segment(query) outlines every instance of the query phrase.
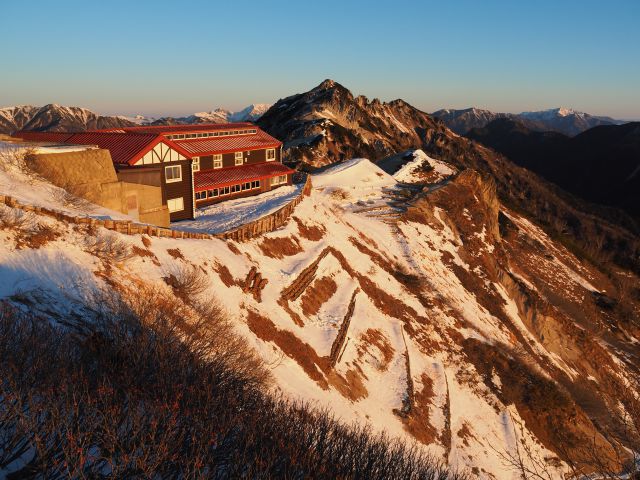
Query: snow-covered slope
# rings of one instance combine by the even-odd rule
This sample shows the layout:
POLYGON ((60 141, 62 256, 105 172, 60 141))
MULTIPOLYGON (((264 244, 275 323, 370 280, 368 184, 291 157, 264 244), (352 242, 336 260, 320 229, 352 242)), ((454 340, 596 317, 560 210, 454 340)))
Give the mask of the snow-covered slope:
MULTIPOLYGON (((637 313, 639 303, 622 298, 610 278, 574 257, 529 220, 499 204, 494 186, 469 170, 437 189, 413 198, 403 198, 394 178, 366 159, 354 159, 313 177, 314 191, 297 208, 293 218, 282 229, 245 243, 217 240, 185 240, 119 235, 65 224, 27 212, 25 225, 0 229, 0 296, 49 313, 86 294, 87 289, 106 287, 124 292, 148 284, 168 289, 162 278, 185 267, 202 270, 209 285, 201 297, 220 303, 272 370, 277 391, 330 409, 345 420, 369 423, 373 428, 414 441, 453 466, 468 468, 480 478, 512 479, 517 476, 505 463, 505 459, 523 453, 525 465, 544 462, 554 479, 567 471, 566 456, 581 455, 581 447, 594 445, 604 462, 615 455, 601 433, 620 425, 619 419, 636 404, 624 393, 637 379, 639 330, 631 324, 616 324, 616 329, 603 328, 614 320, 613 312, 598 306, 597 299, 616 298, 637 313), (115 235, 133 249, 134 257, 119 263, 90 254, 86 239, 96 235, 115 235), (268 280, 259 300, 243 284, 252 267, 268 280), (32 237, 46 229, 50 234, 36 242, 32 237)), ((1 194, 11 185, 0 184, 1 194)))

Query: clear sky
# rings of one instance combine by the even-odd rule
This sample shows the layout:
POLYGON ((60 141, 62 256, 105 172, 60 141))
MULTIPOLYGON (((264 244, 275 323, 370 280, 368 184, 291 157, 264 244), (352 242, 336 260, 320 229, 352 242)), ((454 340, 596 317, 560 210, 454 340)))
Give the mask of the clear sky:
POLYGON ((54 103, 83 106, 104 114, 180 115, 221 107, 237 110, 251 103, 271 103, 280 98, 312 88, 326 78, 332 78, 356 93, 387 100, 402 98, 425 111, 473 106, 508 112, 545 109, 559 106, 626 119, 640 119, 640 0, 470 1, 368 1, 330 0, 312 1, 248 0, 206 1, 118 0, 72 1, 0 0, 0 106, 54 103))

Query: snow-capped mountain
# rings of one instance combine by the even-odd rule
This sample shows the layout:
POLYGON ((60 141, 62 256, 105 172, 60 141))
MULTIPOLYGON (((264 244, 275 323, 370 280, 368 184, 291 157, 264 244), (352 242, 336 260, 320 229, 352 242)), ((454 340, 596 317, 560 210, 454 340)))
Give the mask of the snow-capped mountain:
POLYGON ((237 112, 232 112, 228 113, 227 118, 229 122, 234 122, 257 121, 263 114, 271 108, 271 104, 261 103, 263 104, 253 104, 237 112))
POLYGON ((11 133, 18 130, 57 131, 81 131, 91 129, 114 128, 134 125, 135 123, 122 117, 114 116, 102 116, 82 107, 68 107, 55 104, 49 104, 42 107, 26 106, 7 107, 0 109, 0 133, 11 133))
POLYGON ((40 107, 27 105, 0 108, 0 133, 8 134, 22 129, 44 131, 82 131, 90 129, 115 128, 125 126, 153 124, 181 124, 218 123, 255 121, 270 108, 270 104, 253 104, 239 111, 235 112, 219 108, 206 112, 199 112, 183 117, 153 117, 142 115, 126 116, 122 115, 114 116, 102 116, 82 107, 69 107, 51 104, 40 107))
POLYGON ((159 125, 182 124, 217 123, 256 121, 270 108, 271 104, 253 104, 237 112, 233 112, 225 109, 219 108, 206 112, 198 112, 188 116, 182 117, 163 117, 153 121, 149 124, 159 125))
POLYGON ((523 112, 518 114, 492 112, 492 111, 474 108, 470 108, 458 110, 452 109, 443 109, 432 113, 433 116, 440 119, 455 132, 463 135, 473 128, 481 128, 496 119, 503 118, 519 121, 529 129, 535 131, 550 131, 562 133, 569 136, 574 136, 597 125, 611 125, 625 123, 609 117, 595 116, 563 107, 540 111, 523 112))

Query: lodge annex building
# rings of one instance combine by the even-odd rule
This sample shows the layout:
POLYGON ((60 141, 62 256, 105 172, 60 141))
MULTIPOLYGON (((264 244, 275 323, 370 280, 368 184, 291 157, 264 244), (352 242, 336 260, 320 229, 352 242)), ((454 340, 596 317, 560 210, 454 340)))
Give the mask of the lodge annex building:
POLYGON ((163 204, 168 205, 170 222, 195 218, 195 208, 234 198, 259 194, 284 185, 291 185, 294 171, 282 164, 282 143, 250 122, 238 123, 126 127, 117 129, 89 131, 80 133, 20 131, 13 135, 26 141, 53 142, 78 145, 93 145, 109 151, 119 179, 124 181, 161 187, 163 204))

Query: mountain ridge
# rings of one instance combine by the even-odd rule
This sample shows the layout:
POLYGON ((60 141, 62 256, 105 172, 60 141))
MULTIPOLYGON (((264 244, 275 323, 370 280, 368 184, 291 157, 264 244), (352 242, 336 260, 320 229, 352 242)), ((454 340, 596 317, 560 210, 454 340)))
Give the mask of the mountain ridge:
POLYGON ((473 128, 482 128, 492 121, 501 118, 506 118, 519 121, 532 130, 539 131, 550 131, 562 133, 569 136, 574 136, 596 126, 621 124, 626 122, 603 116, 597 116, 563 107, 559 107, 545 110, 522 112, 517 114, 496 112, 471 107, 464 109, 443 109, 435 111, 432 115, 444 121, 448 127, 457 133, 463 135, 473 128))
POLYGON ((467 137, 479 142, 503 154, 516 163, 541 175, 564 189, 589 201, 621 208, 640 219, 640 136, 640 122, 631 122, 620 125, 601 125, 585 131, 574 137, 568 137, 559 133, 532 131, 523 123, 509 119, 503 118, 494 120, 482 128, 474 128, 467 133, 467 137))
POLYGON ((129 116, 117 115, 111 116, 97 114, 88 109, 80 107, 69 107, 56 104, 48 104, 41 107, 26 105, 0 108, 0 133, 9 134, 19 130, 54 131, 81 131, 93 129, 120 128, 119 127, 150 124, 157 125, 241 122, 248 121, 255 121, 269 108, 270 104, 253 104, 239 111, 233 112, 229 110, 219 108, 206 112, 199 112, 183 117, 165 117, 155 118, 142 115, 129 116))

